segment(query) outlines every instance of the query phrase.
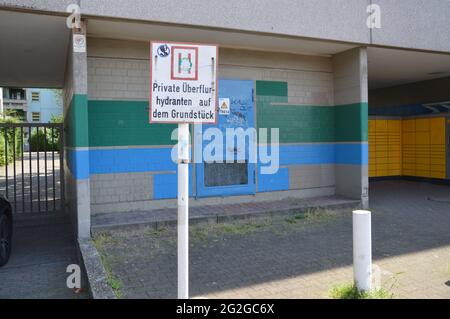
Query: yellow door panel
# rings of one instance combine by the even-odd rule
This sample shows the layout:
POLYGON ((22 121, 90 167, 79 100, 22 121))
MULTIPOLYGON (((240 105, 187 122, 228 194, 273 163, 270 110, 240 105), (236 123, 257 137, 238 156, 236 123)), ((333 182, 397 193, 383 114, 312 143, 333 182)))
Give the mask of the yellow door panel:
POLYGON ((416 170, 416 176, 421 177, 429 177, 430 173, 430 171, 423 170, 425 171, 420 170, 416 170))
POLYGON ((420 158, 416 158, 416 164, 428 164, 429 166, 430 162, 430 158, 428 157, 418 157, 420 158))
POLYGON ((379 176, 387 176, 388 170, 377 170, 378 177, 379 176))
POLYGON ((416 163, 416 170, 425 171, 429 171, 430 169, 430 165, 428 164, 420 164, 416 163))
POLYGON ((391 170, 389 171, 391 176, 400 176, 402 175, 402 171, 399 169, 397 170, 391 170))
POLYGON ((416 132, 416 144, 429 145, 430 143, 430 133, 428 132, 416 132))
POLYGON ((387 170, 388 168, 388 164, 386 163, 387 164, 383 164, 377 163, 376 165, 376 169, 377 171, 382 170, 387 170))
POLYGON ((445 118, 431 118, 430 120, 429 118, 430 124, 430 131, 440 131, 445 132, 445 118))
POLYGON ((444 165, 438 165, 430 164, 430 169, 431 171, 440 172, 444 172, 445 174, 446 170, 446 166, 444 165))
POLYGON ((429 119, 416 119, 416 132, 428 132, 430 128, 430 123, 429 119))
POLYGON ((369 134, 370 133, 374 133, 376 130, 376 120, 369 120, 368 125, 369 134))
POLYGON ((400 170, 400 164, 398 163, 389 163, 388 166, 389 170, 400 170))
POLYGON ((399 151, 401 150, 401 146, 396 144, 394 145, 389 145, 388 148, 389 151, 399 151))
POLYGON ((430 164, 433 165, 445 167, 445 158, 435 158, 431 157, 430 160, 430 164))
POLYGON ((403 135, 403 144, 415 145, 415 142, 416 138, 414 137, 417 135, 413 132, 404 132, 403 135))
POLYGON ((403 163, 403 169, 408 170, 415 170, 415 164, 405 163, 403 163))
POLYGON ((389 120, 388 123, 388 131, 391 133, 397 133, 401 132, 402 127, 401 126, 401 120, 389 120))
POLYGON ((389 152, 389 158, 392 159, 401 160, 402 156, 402 155, 401 151, 393 151, 389 152))
POLYGON ((383 152, 387 153, 388 149, 388 145, 384 144, 386 145, 379 145, 378 143, 377 148, 377 153, 379 152, 383 152))
POLYGON ((431 171, 430 173, 430 177, 432 178, 445 179, 446 177, 446 176, 445 172, 437 172, 431 171))
POLYGON ((377 133, 380 132, 387 132, 388 130, 388 120, 377 120, 375 126, 376 124, 376 129, 377 133))
POLYGON ((412 120, 403 120, 402 123, 402 128, 403 132, 415 132, 415 126, 416 124, 414 119, 412 120))
POLYGON ((411 170, 405 169, 403 171, 403 175, 406 176, 415 176, 415 170, 411 170))
POLYGON ((416 159, 414 158, 405 158, 404 156, 402 163, 403 161, 404 166, 407 165, 408 165, 409 168, 409 165, 415 165, 416 159))

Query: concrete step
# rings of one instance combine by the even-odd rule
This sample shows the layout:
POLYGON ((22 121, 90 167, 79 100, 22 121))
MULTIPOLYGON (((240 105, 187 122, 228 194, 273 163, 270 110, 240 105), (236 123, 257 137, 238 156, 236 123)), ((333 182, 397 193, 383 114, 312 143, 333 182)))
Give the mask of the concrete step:
MULTIPOLYGON (((245 203, 218 205, 197 206, 190 208, 190 224, 213 223, 218 223, 229 222, 235 220, 265 218, 279 216, 289 216, 307 211, 311 209, 323 209, 335 211, 346 210, 351 210, 360 207, 360 201, 337 196, 328 196, 308 199, 297 199, 291 198, 283 200, 245 203)), ((92 216, 92 231, 95 233, 118 229, 142 227, 151 227, 158 228, 175 226, 177 221, 177 208, 165 208, 145 211, 114 213, 107 213, 97 214, 92 216)))

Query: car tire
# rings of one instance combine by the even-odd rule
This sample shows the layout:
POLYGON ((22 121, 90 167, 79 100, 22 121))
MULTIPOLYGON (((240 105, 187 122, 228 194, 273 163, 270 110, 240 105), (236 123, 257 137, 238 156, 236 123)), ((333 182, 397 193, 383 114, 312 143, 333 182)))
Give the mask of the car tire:
POLYGON ((4 266, 8 261, 11 253, 12 235, 12 221, 10 217, 4 213, 0 213, 0 267, 4 266))

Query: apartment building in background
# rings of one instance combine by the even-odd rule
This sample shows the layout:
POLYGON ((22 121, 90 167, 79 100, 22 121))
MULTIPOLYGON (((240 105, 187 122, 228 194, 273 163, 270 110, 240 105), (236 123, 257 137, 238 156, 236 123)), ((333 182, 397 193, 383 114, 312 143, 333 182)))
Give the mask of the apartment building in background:
POLYGON ((55 89, 20 88, 3 88, 2 98, 3 102, 3 106, 2 110, 6 112, 13 112, 27 122, 32 123, 48 123, 54 117, 62 116, 63 108, 62 91, 55 89))

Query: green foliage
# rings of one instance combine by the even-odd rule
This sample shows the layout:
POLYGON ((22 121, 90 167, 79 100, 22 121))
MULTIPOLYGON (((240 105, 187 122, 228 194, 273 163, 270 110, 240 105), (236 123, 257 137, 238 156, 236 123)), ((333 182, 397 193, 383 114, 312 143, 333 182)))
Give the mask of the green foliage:
POLYGON ((104 251, 107 245, 114 245, 118 243, 118 241, 113 235, 108 232, 104 232, 106 233, 101 233, 97 235, 93 238, 93 242, 96 248, 100 255, 101 262, 104 268, 106 275, 108 284, 112 289, 117 299, 123 299, 123 295, 121 291, 122 286, 122 282, 118 277, 114 275, 113 271, 111 269, 110 262, 114 258, 107 257, 104 251))
POLYGON ((367 292, 361 291, 353 284, 346 285, 335 287, 330 291, 330 296, 334 299, 393 299, 393 294, 385 289, 381 288, 376 290, 368 291, 367 292))
POLYGON ((103 250, 106 245, 117 244, 118 242, 119 241, 108 232, 104 232, 106 233, 101 233, 95 236, 93 240, 95 247, 96 245, 97 250, 103 250))
POLYGON ((5 110, 5 117, 10 120, 15 121, 14 123, 18 123, 23 122, 26 120, 25 117, 25 113, 23 110, 19 110, 7 109, 9 110, 5 110))
MULTIPOLYGON (((2 167, 9 163, 13 162, 14 158, 14 148, 15 152, 16 158, 22 155, 22 151, 21 142, 22 144, 21 130, 18 128, 0 128, 0 166, 2 167), (8 142, 5 146, 5 136, 8 142), (5 154, 7 150, 7 158, 5 154)), ((4 118, 0 118, 0 123, 21 123, 20 119, 15 117, 8 117, 4 118)))
POLYGON ((63 115, 59 115, 59 116, 52 114, 50 121, 50 123, 62 123, 64 122, 64 118, 63 115))
POLYGON ((60 141, 60 134, 59 129, 53 129, 49 128, 45 129, 44 128, 40 128, 33 131, 29 140, 30 145, 32 153, 37 151, 41 152, 46 151, 48 152, 53 151, 59 151, 60 141))

